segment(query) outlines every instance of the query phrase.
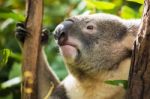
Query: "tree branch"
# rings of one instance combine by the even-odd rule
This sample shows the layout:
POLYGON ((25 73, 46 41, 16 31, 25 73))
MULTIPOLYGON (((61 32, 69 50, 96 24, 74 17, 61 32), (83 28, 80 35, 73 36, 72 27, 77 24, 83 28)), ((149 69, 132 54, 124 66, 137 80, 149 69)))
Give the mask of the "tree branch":
POLYGON ((37 90, 38 86, 37 79, 37 63, 39 50, 41 46, 40 45, 40 36, 42 23, 43 7, 43 0, 27 0, 26 5, 27 14, 26 23, 26 27, 29 34, 24 43, 23 50, 23 59, 22 76, 23 80, 22 87, 22 94, 21 99, 37 99, 38 92, 37 90))
POLYGON ((134 44, 134 48, 132 57, 131 66, 129 77, 129 86, 127 99, 149 99, 150 97, 150 9, 150 0, 145 0, 145 4, 143 16, 141 25, 140 26, 138 36, 134 44))

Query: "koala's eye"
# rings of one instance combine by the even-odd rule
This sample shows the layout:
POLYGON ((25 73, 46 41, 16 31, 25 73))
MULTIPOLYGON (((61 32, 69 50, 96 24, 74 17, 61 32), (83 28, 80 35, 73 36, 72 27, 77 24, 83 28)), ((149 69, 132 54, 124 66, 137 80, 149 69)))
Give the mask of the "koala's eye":
POLYGON ((94 26, 92 25, 88 25, 87 28, 89 30, 93 30, 94 26))

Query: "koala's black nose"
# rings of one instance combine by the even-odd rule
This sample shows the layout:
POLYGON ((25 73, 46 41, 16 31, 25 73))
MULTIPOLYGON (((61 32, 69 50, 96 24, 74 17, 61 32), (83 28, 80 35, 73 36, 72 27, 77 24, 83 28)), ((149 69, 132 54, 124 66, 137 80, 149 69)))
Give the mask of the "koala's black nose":
POLYGON ((67 20, 63 22, 57 26, 54 32, 54 36, 57 41, 58 39, 58 44, 61 45, 63 45, 66 40, 67 40, 68 36, 68 32, 71 27, 72 27, 73 23, 73 21, 69 20, 67 20))

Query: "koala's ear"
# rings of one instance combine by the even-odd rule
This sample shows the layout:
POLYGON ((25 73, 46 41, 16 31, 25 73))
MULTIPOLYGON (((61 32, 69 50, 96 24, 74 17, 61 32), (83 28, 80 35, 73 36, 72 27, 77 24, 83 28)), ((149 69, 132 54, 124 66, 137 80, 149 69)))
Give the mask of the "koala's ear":
POLYGON ((127 49, 131 50, 133 46, 133 44, 136 38, 138 31, 139 26, 140 24, 140 20, 128 20, 130 21, 126 21, 125 24, 127 28, 127 32, 125 37, 123 38, 122 43, 127 49))

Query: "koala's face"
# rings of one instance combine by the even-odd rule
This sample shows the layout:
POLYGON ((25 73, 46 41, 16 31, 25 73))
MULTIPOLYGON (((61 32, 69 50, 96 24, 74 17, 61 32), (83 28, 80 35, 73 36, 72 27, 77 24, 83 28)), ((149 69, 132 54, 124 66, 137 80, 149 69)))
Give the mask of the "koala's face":
POLYGON ((65 61, 69 68, 73 68, 81 71, 92 72, 99 71, 105 69, 113 69, 120 61, 129 56, 129 51, 124 45, 123 41, 128 34, 127 33, 127 28, 123 23, 123 21, 119 18, 111 15, 103 14, 94 14, 96 15, 78 16, 72 17, 66 20, 57 26, 55 30, 55 37, 58 43, 60 50, 65 61))

